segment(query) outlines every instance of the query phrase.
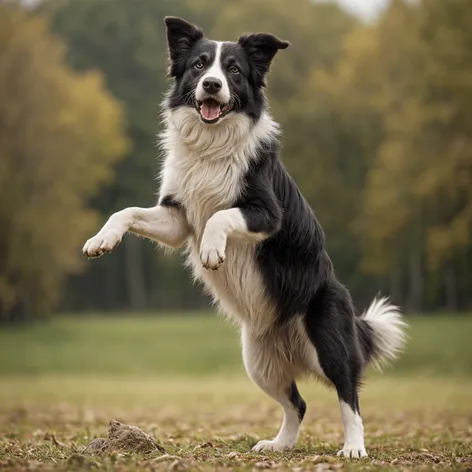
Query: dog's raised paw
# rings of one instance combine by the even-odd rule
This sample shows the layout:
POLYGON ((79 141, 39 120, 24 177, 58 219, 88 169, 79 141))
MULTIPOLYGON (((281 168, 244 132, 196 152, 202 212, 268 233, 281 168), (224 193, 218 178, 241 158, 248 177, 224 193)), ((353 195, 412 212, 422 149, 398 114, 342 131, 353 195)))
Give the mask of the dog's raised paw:
POLYGON ((253 452, 279 451, 285 450, 290 448, 290 446, 286 444, 277 441, 271 440, 260 440, 252 449, 253 452))
POLYGON ((111 252, 121 241, 121 237, 119 233, 115 231, 108 231, 105 233, 99 233, 95 236, 89 239, 82 248, 82 252, 86 257, 91 258, 95 258, 99 257, 105 253, 111 252))
POLYGON ((225 261, 225 247, 226 243, 225 239, 215 240, 214 238, 208 239, 204 237, 201 245, 200 252, 200 257, 202 264, 205 269, 217 270, 225 261))
POLYGON ((200 256, 202 263, 203 267, 206 269, 216 270, 223 264, 225 260, 225 256, 224 252, 222 253, 215 249, 209 249, 211 250, 201 252, 200 256))
POLYGON ((338 451, 337 455, 338 457, 342 457, 356 459, 366 457, 368 457, 368 455, 365 449, 365 448, 352 447, 348 447, 344 446, 342 450, 338 451))

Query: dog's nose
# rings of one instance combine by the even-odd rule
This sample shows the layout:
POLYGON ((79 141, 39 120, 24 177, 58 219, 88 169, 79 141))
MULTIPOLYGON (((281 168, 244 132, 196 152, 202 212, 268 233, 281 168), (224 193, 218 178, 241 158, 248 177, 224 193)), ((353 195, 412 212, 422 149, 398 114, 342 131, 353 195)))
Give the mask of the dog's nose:
POLYGON ((203 82, 203 88, 207 93, 214 94, 218 92, 219 92, 222 87, 222 81, 217 78, 213 77, 207 77, 203 82))

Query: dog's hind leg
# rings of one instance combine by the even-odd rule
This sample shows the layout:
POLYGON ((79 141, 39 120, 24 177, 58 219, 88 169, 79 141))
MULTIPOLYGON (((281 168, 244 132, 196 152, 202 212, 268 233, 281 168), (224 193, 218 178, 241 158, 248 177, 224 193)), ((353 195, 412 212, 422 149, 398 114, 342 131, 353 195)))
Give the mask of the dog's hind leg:
POLYGON ((305 402, 301 397, 298 391, 297 386, 291 375, 290 367, 282 362, 272 355, 274 353, 273 346, 269 346, 267 340, 261 340, 252 336, 248 331, 247 327, 243 327, 242 334, 243 359, 246 370, 250 378, 266 393, 278 402, 283 410, 283 423, 276 437, 272 440, 261 440, 254 446, 253 451, 277 451, 293 447, 298 437, 300 426, 304 416, 306 408, 305 402))
POLYGON ((337 454, 350 458, 357 458, 367 456, 364 444, 364 431, 363 424, 360 414, 358 392, 362 372, 365 362, 357 338, 357 329, 354 316, 354 310, 349 294, 345 288, 335 280, 317 293, 311 303, 305 321, 307 333, 317 351, 320 366, 324 374, 335 387, 338 395, 340 406, 345 438, 343 447, 337 454))

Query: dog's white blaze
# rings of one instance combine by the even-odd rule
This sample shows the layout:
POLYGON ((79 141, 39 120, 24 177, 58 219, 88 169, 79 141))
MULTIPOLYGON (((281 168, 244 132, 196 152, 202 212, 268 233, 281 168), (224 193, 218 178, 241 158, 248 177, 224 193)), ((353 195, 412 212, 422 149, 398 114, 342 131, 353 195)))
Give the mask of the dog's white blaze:
POLYGON ((338 452, 338 456, 342 455, 349 458, 353 458, 366 457, 367 455, 364 444, 364 429, 361 417, 358 413, 353 411, 351 407, 346 403, 340 399, 340 406, 345 437, 343 449, 338 452))
POLYGON ((222 87, 220 91, 216 94, 216 98, 222 103, 228 103, 230 100, 230 92, 226 76, 222 68, 221 59, 221 54, 223 42, 215 41, 216 45, 216 52, 214 61, 211 66, 208 70, 200 79, 196 89, 196 99, 201 100, 206 97, 206 93, 203 88, 203 83, 206 78, 213 77, 219 79, 222 83, 222 87))

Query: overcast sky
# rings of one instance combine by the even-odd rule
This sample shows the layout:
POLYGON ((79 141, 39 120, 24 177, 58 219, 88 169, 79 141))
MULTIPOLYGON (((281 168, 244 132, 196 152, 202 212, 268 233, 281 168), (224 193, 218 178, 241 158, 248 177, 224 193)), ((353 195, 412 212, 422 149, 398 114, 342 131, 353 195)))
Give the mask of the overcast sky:
MULTIPOLYGON (((388 4, 389 0, 316 0, 319 1, 331 1, 336 2, 344 8, 350 12, 363 19, 368 21, 376 18, 382 9, 388 4)), ((26 4, 35 4, 42 0, 21 0, 26 4)))
POLYGON ((389 0, 333 0, 340 4, 342 7, 356 15, 366 20, 371 20, 375 18, 382 9, 387 4, 389 0))
MULTIPOLYGON (((317 0, 320 1, 333 1, 338 3, 344 8, 350 12, 360 17, 365 20, 371 20, 376 18, 376 17, 389 1, 390 0, 317 0)), ((27 4, 34 4, 41 0, 21 0, 27 4)))

